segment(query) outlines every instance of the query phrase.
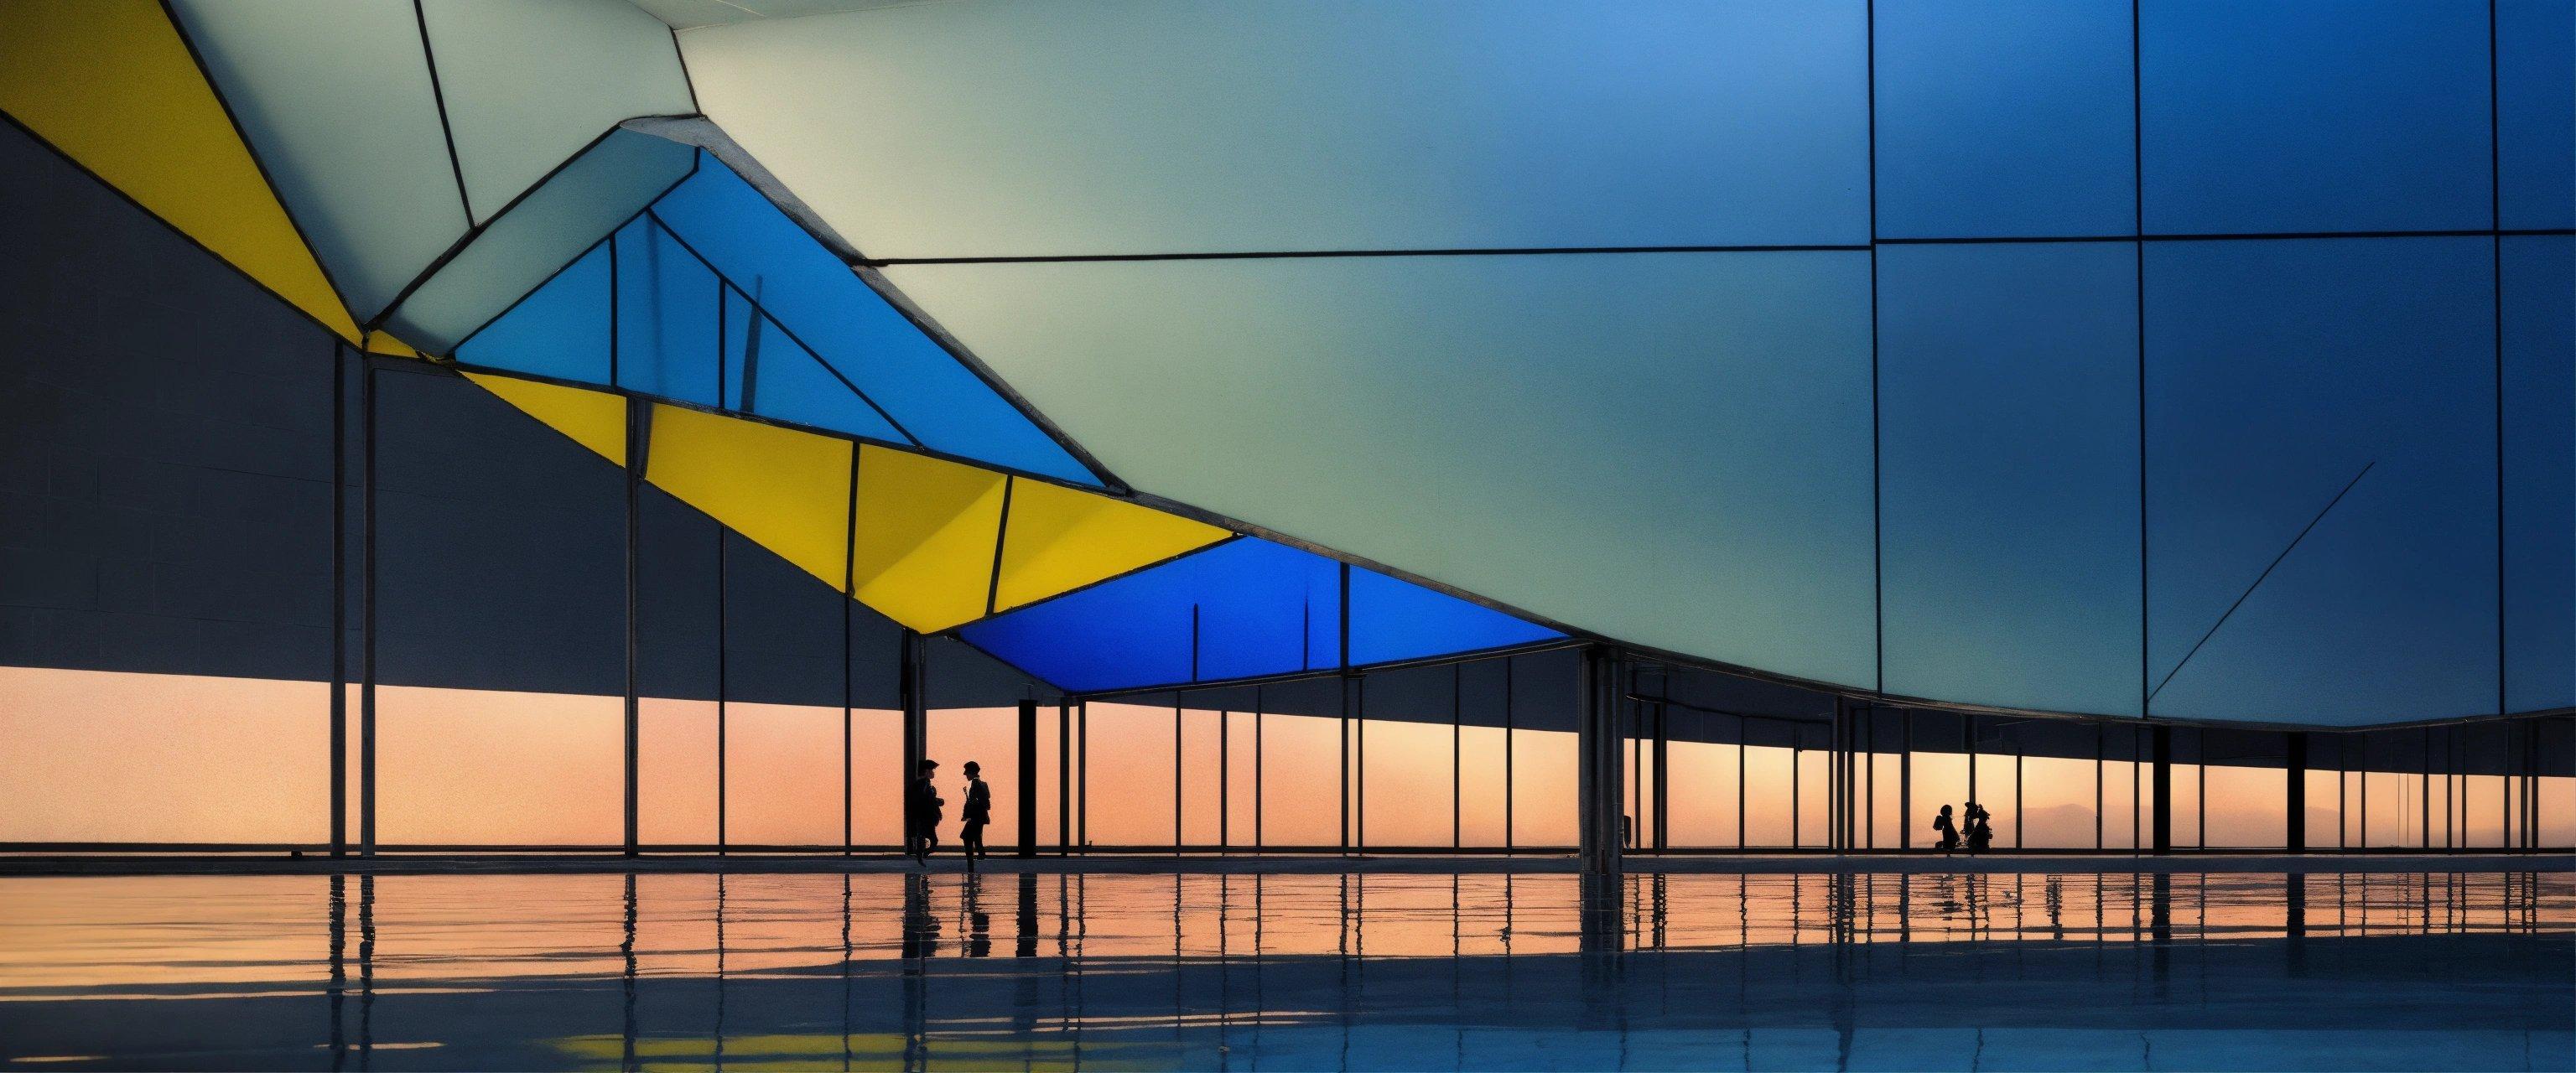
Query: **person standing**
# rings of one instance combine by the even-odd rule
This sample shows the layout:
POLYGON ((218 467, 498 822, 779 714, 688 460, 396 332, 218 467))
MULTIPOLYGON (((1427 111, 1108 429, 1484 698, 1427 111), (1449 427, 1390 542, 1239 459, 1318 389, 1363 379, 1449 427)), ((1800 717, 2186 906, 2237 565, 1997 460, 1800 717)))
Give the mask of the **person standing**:
POLYGON ((1972 855, 1980 854, 1990 848, 1993 837, 1990 813, 1979 803, 1969 802, 1966 807, 1967 829, 1965 835, 1966 849, 1972 855))
POLYGON ((926 866, 928 857, 937 847, 936 829, 943 816, 944 800, 939 796, 933 781, 933 773, 938 765, 936 761, 925 758, 920 763, 918 773, 908 789, 906 797, 906 850, 920 866, 926 866))
POLYGON ((963 765, 968 785, 961 813, 961 850, 965 855, 969 872, 973 871, 977 860, 985 855, 983 833, 990 820, 991 805, 989 787, 980 777, 980 765, 972 760, 963 765))

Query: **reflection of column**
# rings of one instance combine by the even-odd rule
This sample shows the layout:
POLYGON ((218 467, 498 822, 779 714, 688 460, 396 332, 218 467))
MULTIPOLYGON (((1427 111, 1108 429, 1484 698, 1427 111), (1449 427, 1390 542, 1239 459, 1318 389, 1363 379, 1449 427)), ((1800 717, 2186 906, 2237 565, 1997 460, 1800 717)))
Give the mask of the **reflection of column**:
POLYGON ((371 1068, 372 1054, 373 953, 375 944, 374 905, 374 875, 360 875, 360 908, 359 978, 360 982, 358 1047, 359 1069, 363 1071, 371 1068))
POLYGON ((638 965, 636 954, 638 912, 637 876, 631 872, 624 875, 622 935, 620 950, 622 958, 621 988, 622 1000, 621 1069, 636 1068, 637 998, 638 965))
POLYGON ((329 878, 328 920, 329 930, 329 974, 326 989, 330 1019, 329 1036, 332 1070, 342 1069, 345 1047, 343 1032, 343 1011, 346 980, 345 954, 346 940, 346 920, 345 875, 334 873, 329 878))
MULTIPOLYGON (((1616 876, 1621 870, 1621 737, 1617 719, 1619 659, 1610 648, 1595 646, 1584 648, 1578 667, 1578 806, 1579 844, 1582 872, 1588 876, 1616 876)), ((1616 888, 1609 888, 1606 895, 1615 903, 1616 888)))
MULTIPOLYGON (((1014 955, 1020 958, 1032 958, 1036 956, 1039 930, 1037 875, 1033 872, 1023 872, 1017 876, 1016 939, 1014 955)), ((1033 976, 1022 974, 1024 980, 1035 981, 1033 976)))

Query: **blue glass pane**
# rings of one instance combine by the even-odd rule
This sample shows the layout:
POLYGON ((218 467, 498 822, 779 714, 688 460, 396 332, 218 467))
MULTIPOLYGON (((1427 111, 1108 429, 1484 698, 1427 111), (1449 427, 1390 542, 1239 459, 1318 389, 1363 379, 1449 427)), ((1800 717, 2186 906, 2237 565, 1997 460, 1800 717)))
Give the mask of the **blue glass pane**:
POLYGON ((710 159, 689 179, 655 204, 656 214, 740 290, 758 297, 761 306, 929 448, 1075 481, 1097 483, 1094 477, 1014 406, 902 316, 835 256, 734 173, 710 159))
POLYGON ((765 315, 757 315, 746 298, 728 289, 725 320, 727 336, 727 408, 809 426, 847 432, 901 444, 907 439, 791 336, 765 315))
POLYGON ((2140 9, 2145 224, 2150 232, 2174 234, 2380 230, 2481 229, 2490 226, 2488 4, 2482 0, 2150 0, 2140 9))
POLYGON ((1563 634, 1471 602, 1362 568, 1351 569, 1351 660, 1358 665, 1413 659, 1532 643, 1562 637, 1563 634))
POLYGON ((455 355, 460 362, 595 384, 608 384, 611 374, 609 309, 611 254, 605 241, 460 344, 455 355))
POLYGON ((2511 237, 2503 240, 2504 461, 2506 700, 2508 711, 2526 711, 2576 706, 2576 237, 2511 237))
POLYGON ((638 392, 707 405, 717 404, 718 319, 719 282, 713 272, 648 218, 638 218, 615 235, 618 332, 616 336, 618 386, 638 392))
POLYGON ((2136 245, 2121 242, 2030 245, 1892 246, 1879 251, 1883 641, 1885 689, 1898 694, 2039 710, 2135 715, 2141 710, 2136 245))
POLYGON ((1155 585, 1125 588, 1126 582, 1116 582, 967 626, 959 633, 966 641, 1063 690, 1093 691, 1184 682, 1189 679, 1190 613, 1187 600, 1175 600, 1155 585))
POLYGON ((2067 236, 2135 233, 2130 0, 2006 0, 1968 4, 1947 0, 1880 0, 1875 7, 1878 231, 1889 237, 2067 236))
POLYGON ((2150 245, 2146 269, 2149 681, 2163 684, 2147 709, 2158 716, 2358 723, 2494 712, 2498 693, 2493 247, 2486 238, 2386 238, 2163 243, 2150 245))
POLYGON ((2501 160, 2501 225, 2507 229, 2576 228, 2576 5, 2564 0, 2500 0, 2496 3, 2498 123, 2497 150, 2501 160))

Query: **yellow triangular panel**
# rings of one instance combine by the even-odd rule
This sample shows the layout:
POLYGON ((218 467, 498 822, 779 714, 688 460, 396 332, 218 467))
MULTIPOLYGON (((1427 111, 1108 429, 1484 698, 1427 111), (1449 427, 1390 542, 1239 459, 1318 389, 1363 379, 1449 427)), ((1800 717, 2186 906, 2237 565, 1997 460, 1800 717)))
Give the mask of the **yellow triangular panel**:
POLYGON ((654 407, 645 475, 652 483, 839 590, 843 587, 852 442, 668 405, 654 407))
POLYGON ((12 0, 0 6, 0 108, 69 157, 348 341, 359 341, 359 332, 261 173, 161 5, 150 0, 12 0))
POLYGON ((625 417, 627 401, 623 396, 557 385, 467 372, 463 376, 619 466, 625 465, 625 417))
POLYGON ((1126 501, 1034 481, 1017 481, 1014 486, 995 596, 996 611, 1024 605, 1220 541, 1230 535, 1226 530, 1126 501))
POLYGON ((389 334, 379 331, 370 331, 365 334, 363 349, 370 353, 379 355, 417 359, 423 357, 416 349, 389 334))
POLYGON ((875 610, 918 632, 935 632, 983 617, 990 591, 996 539, 1003 508, 1005 475, 971 466, 871 446, 861 447, 857 544, 854 555, 856 596, 875 610))

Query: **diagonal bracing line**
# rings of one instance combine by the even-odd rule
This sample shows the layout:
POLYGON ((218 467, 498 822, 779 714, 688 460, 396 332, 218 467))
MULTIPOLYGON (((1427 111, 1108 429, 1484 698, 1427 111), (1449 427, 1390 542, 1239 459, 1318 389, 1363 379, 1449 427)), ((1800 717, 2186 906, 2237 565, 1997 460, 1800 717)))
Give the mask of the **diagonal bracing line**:
POLYGON ((2225 623, 2232 615, 2323 519, 2377 463, 2373 460, 2365 465, 2303 528, 2248 587, 2148 695, 2150 702, 2225 623))

